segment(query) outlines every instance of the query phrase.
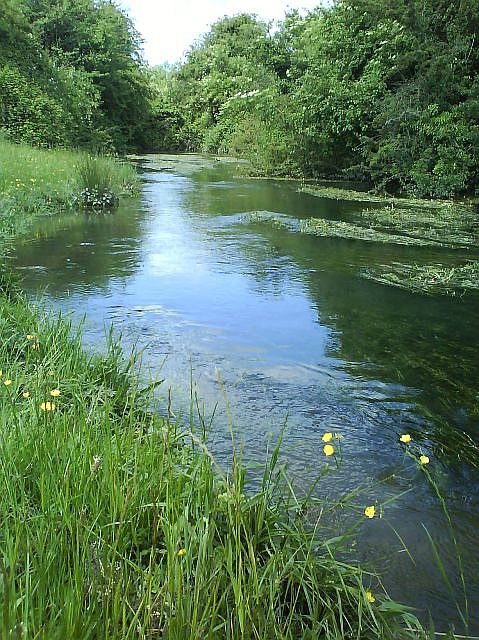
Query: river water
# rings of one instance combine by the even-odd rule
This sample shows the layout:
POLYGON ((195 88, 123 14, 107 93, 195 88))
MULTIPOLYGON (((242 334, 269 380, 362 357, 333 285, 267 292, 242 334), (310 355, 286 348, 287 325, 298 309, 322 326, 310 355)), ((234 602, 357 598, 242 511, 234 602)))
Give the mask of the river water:
POLYGON ((211 422, 209 446, 220 462, 226 465, 232 448, 219 374, 227 394, 236 440, 242 443, 244 460, 251 466, 264 461, 268 450, 284 428, 282 455, 300 495, 325 465, 321 435, 328 431, 341 434, 342 467, 322 480, 315 493, 330 500, 360 485, 361 493, 351 499, 359 515, 368 504, 382 505, 381 516, 361 525, 358 546, 360 557, 377 571, 391 596, 415 607, 423 617, 430 608, 438 629, 462 628, 458 606, 465 611, 457 552, 462 555, 469 610, 470 631, 479 631, 479 547, 479 457, 477 453, 479 401, 479 297, 418 296, 359 278, 360 267, 397 261, 445 262, 452 250, 396 246, 341 239, 312 237, 266 223, 249 223, 245 213, 260 210, 284 214, 293 221, 314 216, 346 220, 365 204, 324 199, 298 192, 297 182, 250 180, 240 176, 237 164, 196 156, 157 156, 144 158, 140 164, 144 185, 141 199, 124 202, 116 214, 63 216, 45 221, 16 247, 14 260, 32 297, 41 292, 48 307, 85 319, 85 343, 100 349, 110 324, 127 350, 134 344, 143 350, 143 366, 150 376, 163 379, 163 395, 171 388, 174 407, 187 413, 192 381, 204 415, 211 422), (443 509, 424 473, 404 457, 398 436, 409 432, 418 450, 432 459, 428 469, 446 503, 454 528, 455 545, 443 509), (452 586, 453 595, 438 568, 426 530, 431 534, 452 586))

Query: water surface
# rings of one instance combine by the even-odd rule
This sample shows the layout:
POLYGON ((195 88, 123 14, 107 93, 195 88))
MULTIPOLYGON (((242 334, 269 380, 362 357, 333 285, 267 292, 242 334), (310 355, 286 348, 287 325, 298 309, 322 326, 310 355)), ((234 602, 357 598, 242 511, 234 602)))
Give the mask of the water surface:
POLYGON ((171 386, 177 408, 188 408, 190 368, 197 393, 207 415, 214 415, 209 446, 225 465, 232 449, 216 371, 220 372, 233 414, 235 435, 242 441, 247 462, 263 462, 271 438, 277 438, 286 423, 283 454, 298 485, 305 486, 324 465, 321 436, 327 430, 343 435, 343 468, 325 479, 318 492, 333 498, 363 482, 368 488, 357 500, 358 510, 412 487, 412 491, 384 507, 384 517, 364 524, 359 546, 362 557, 374 563, 391 595, 424 610, 430 607, 440 630, 459 621, 452 599, 437 570, 424 527, 434 536, 456 590, 460 591, 454 547, 441 508, 423 473, 417 473, 411 485, 412 469, 392 476, 404 460, 397 436, 408 431, 431 458, 430 470, 447 501, 456 529, 458 544, 467 561, 465 570, 470 602, 472 629, 479 630, 476 614, 479 605, 477 528, 479 523, 478 455, 471 442, 478 442, 479 297, 418 296, 361 279, 358 274, 360 267, 397 261, 444 262, 451 258, 451 250, 393 246, 358 241, 307 236, 263 223, 245 224, 244 212, 263 210, 284 214, 295 220, 315 216, 347 220, 362 204, 328 200, 297 192, 296 182, 249 180, 238 176, 238 166, 196 156, 147 157, 141 164, 144 186, 141 200, 125 202, 115 215, 77 215, 48 220, 16 248, 15 261, 32 296, 43 290, 49 307, 85 318, 85 342, 97 346, 104 342, 105 327, 112 323, 127 349, 133 343, 144 349, 143 362, 153 375, 164 379, 164 393, 171 386), (398 534, 407 545, 415 562, 405 553, 398 534))

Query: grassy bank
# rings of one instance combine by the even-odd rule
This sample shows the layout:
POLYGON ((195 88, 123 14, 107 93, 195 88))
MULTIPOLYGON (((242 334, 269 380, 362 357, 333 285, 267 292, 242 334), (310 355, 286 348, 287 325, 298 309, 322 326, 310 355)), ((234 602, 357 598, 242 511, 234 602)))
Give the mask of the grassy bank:
MULTIPOLYGON (((3 270, 0 275, 0 479, 3 490, 0 499, 0 589, 2 596, 0 627, 2 638, 32 638, 36 640, 166 638, 170 640, 270 639, 423 638, 427 636, 407 609, 390 601, 375 579, 345 557, 352 538, 325 532, 319 507, 315 519, 307 515, 312 503, 309 498, 297 498, 277 463, 278 451, 274 451, 259 488, 247 491, 244 469, 237 451, 230 472, 220 470, 190 421, 174 418, 167 402, 155 413, 155 383, 143 387, 134 358, 124 360, 119 345, 111 343, 105 356, 85 354, 80 337, 62 318, 52 318, 28 304, 3 270)), ((82 183, 73 183, 73 164, 55 163, 41 182, 14 177, 2 191, 4 203, 12 192, 16 208, 0 220, 11 235, 25 231, 35 216, 69 206, 69 198, 82 183), (39 205, 22 208, 22 198, 28 198, 39 205)), ((360 504, 354 530, 377 516, 376 506, 360 504)), ((333 440, 324 448, 324 463, 339 460, 340 441, 333 440)), ((50 152, 33 156, 47 162, 50 152)), ((76 154, 64 156, 71 163, 76 154)))
POLYGON ((2 237, 0 241, 0 252, 5 252, 6 246, 12 238, 28 230, 34 218, 46 215, 56 215, 59 211, 101 210, 115 205, 120 197, 133 194, 139 189, 138 177, 132 166, 107 157, 92 157, 85 153, 65 150, 43 150, 4 141, 0 137, 0 227, 2 231, 2 237))
POLYGON ((188 425, 143 410, 152 403, 151 388, 142 389, 134 373, 134 360, 123 363, 118 348, 112 345, 106 357, 90 356, 82 352, 81 337, 60 320, 49 320, 19 299, 1 299, 2 319, 0 327, 1 395, 1 481, 3 489, 0 508, 2 522, 0 571, 3 587, 2 636, 54 639, 79 638, 263 638, 415 638, 421 635, 406 629, 415 619, 377 593, 368 596, 369 575, 335 557, 342 552, 340 539, 324 540, 319 521, 307 528, 303 514, 305 505, 296 500, 272 461, 256 494, 245 496, 244 471, 236 460, 229 474, 222 474, 188 425))

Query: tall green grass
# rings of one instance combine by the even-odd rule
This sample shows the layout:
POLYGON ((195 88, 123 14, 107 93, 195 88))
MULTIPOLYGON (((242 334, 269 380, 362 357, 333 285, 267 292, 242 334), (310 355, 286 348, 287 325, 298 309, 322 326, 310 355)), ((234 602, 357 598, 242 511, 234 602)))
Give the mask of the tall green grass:
POLYGON ((102 206, 102 197, 108 193, 107 206, 115 204, 121 196, 130 195, 139 189, 138 177, 133 167, 114 158, 88 156, 83 152, 70 151, 58 149, 52 150, 44 150, 5 141, 0 138, 0 226, 3 245, 17 235, 26 231, 30 225, 33 217, 44 215, 54 215, 62 211, 74 211, 86 206, 95 205, 94 201, 99 194, 98 208, 102 206), (88 197, 90 193, 94 194, 93 198, 88 197))
POLYGON ((189 424, 151 411, 155 383, 143 389, 137 377, 135 359, 123 361, 119 345, 111 342, 106 356, 87 355, 82 351, 81 336, 60 319, 52 320, 25 306, 22 299, 3 300, 0 324, 0 403, 0 482, 3 490, 0 499, 0 581, 3 605, 0 615, 0 636, 51 639, 88 638, 251 639, 422 638, 418 621, 404 609, 377 594, 375 603, 369 601, 365 586, 369 580, 358 567, 340 560, 341 543, 324 539, 320 520, 307 526, 303 511, 277 464, 278 448, 265 470, 261 485, 253 494, 245 490, 245 471, 237 454, 229 473, 222 472, 189 424))

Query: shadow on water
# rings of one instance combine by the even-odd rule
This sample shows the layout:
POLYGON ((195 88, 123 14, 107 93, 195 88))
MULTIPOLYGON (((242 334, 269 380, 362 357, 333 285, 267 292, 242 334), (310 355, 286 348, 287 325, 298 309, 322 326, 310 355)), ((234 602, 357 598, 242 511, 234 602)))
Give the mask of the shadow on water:
MULTIPOLYGON (((403 492, 409 485, 395 472, 403 459, 397 435, 408 431, 431 458, 434 477, 447 500, 464 556, 471 560, 466 568, 471 610, 479 606, 479 591, 474 570, 479 559, 476 537, 479 501, 477 459, 479 371, 477 367, 479 303, 477 298, 420 297, 359 279, 359 267, 401 260, 447 260, 448 250, 425 249, 305 236, 266 224, 246 224, 241 214, 258 210, 272 211, 298 220, 313 216, 347 219, 361 207, 359 203, 325 200, 297 191, 298 183, 240 179, 236 165, 194 156, 164 156, 143 160, 145 186, 142 201, 125 203, 115 215, 49 219, 16 249, 15 262, 25 277, 25 287, 33 294, 46 288, 48 304, 86 319, 86 342, 100 344, 106 324, 112 323, 127 347, 135 343, 144 348, 143 364, 172 387, 179 406, 188 407, 190 366, 200 402, 208 415, 215 412, 210 445, 220 460, 228 461, 231 450, 227 425, 215 369, 220 370, 247 461, 263 462, 271 433, 276 438, 287 419, 283 455, 297 484, 304 487, 324 464, 321 436, 326 430, 343 434, 344 467, 320 485, 320 495, 332 498, 362 483, 365 487, 358 508, 403 492)), ((425 610, 430 607, 439 626, 446 626, 458 617, 437 568, 422 525, 432 532, 455 587, 458 580, 456 561, 443 514, 423 474, 416 475, 412 491, 388 506, 383 519, 366 522, 359 546, 363 557, 375 563, 392 595, 425 610), (416 564, 403 552, 394 527, 411 550, 416 564)))

